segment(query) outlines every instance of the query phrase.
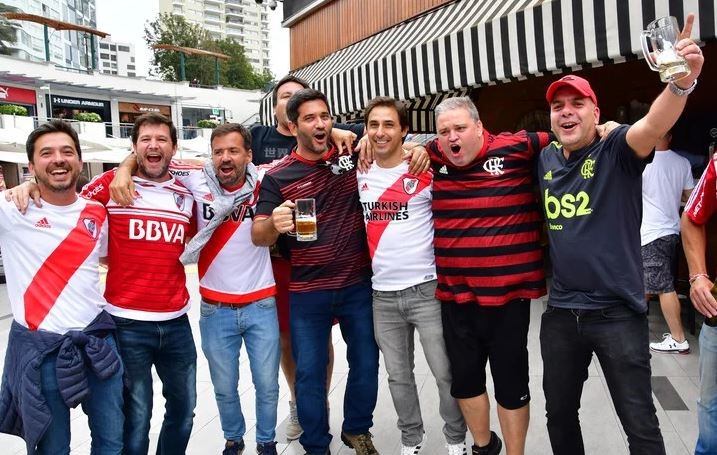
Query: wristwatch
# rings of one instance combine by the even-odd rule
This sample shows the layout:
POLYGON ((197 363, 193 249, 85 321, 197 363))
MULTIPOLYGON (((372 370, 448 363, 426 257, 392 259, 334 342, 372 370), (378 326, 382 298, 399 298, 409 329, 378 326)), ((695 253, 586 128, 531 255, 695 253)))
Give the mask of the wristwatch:
POLYGON ((683 89, 678 86, 673 82, 669 82, 668 86, 670 90, 674 95, 679 96, 686 96, 690 94, 695 88, 697 84, 696 78, 691 85, 687 89, 683 89))

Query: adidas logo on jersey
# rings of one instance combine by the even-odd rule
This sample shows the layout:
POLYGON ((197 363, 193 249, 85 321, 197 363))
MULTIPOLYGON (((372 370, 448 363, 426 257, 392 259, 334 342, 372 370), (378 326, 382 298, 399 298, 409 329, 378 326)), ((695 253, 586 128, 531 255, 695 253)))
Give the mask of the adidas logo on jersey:
POLYGON ((444 165, 439 169, 439 173, 444 174, 448 174, 447 166, 445 165, 444 165))
POLYGON ((361 187, 361 191, 368 191, 369 189, 368 185, 366 184, 368 183, 364 183, 361 187))
POLYGON ((38 221, 35 225, 35 227, 44 228, 51 228, 51 226, 47 218, 43 217, 42 219, 38 221))
POLYGON ((544 175, 543 179, 547 181, 549 181, 553 179, 552 174, 552 170, 550 170, 544 175))

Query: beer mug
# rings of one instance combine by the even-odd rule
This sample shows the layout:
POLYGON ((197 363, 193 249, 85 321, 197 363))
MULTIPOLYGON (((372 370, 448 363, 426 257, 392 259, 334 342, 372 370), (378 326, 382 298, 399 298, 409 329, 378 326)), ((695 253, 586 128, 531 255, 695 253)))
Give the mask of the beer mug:
POLYGON ((691 71, 688 64, 684 58, 679 56, 675 47, 679 39, 679 29, 676 18, 671 16, 656 19, 647 26, 647 30, 643 31, 641 35, 642 50, 649 67, 654 71, 658 71, 662 82, 673 82, 689 75, 691 71))
POLYGON ((308 199, 296 199, 295 203, 296 233, 296 239, 299 241, 313 241, 317 240, 317 230, 316 209, 315 198, 310 198, 308 199))

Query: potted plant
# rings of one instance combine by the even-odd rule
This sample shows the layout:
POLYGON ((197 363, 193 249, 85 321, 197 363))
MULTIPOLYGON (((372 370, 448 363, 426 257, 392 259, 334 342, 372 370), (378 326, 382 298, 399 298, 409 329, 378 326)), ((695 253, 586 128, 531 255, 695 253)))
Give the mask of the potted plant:
POLYGON ((212 130, 218 126, 219 122, 215 120, 206 119, 202 119, 197 122, 197 127, 201 129, 201 136, 207 138, 211 136, 212 130))
POLYGON ((105 126, 99 114, 92 112, 78 112, 73 115, 73 120, 77 120, 77 127, 78 133, 87 135, 88 137, 102 138, 106 137, 105 126))
POLYGON ((3 128, 17 128, 25 130, 32 130, 34 127, 34 120, 32 117, 28 117, 28 111, 26 107, 12 104, 0 104, 0 122, 3 128))

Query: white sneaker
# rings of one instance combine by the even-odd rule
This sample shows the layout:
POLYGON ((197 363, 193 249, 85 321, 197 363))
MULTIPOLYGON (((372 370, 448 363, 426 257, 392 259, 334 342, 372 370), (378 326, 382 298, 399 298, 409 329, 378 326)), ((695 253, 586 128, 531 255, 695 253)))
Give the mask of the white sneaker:
POLYGON ((657 352, 666 353, 673 353, 688 354, 690 351, 689 343, 686 339, 682 342, 678 342, 672 338, 671 333, 665 333, 661 342, 649 343, 650 350, 657 352))
POLYGON ((303 430, 299 422, 297 412, 296 403, 291 401, 289 402, 290 408, 290 413, 289 420, 286 427, 286 438, 290 441, 295 440, 299 438, 303 432, 303 430))
POLYGON ((422 451, 425 445, 427 437, 425 432, 424 432, 422 440, 418 445, 413 446, 409 446, 401 445, 401 455, 419 455, 422 451))
POLYGON ((467 453, 467 449, 465 441, 463 441, 463 442, 455 444, 447 444, 447 454, 450 455, 466 455, 467 453))

